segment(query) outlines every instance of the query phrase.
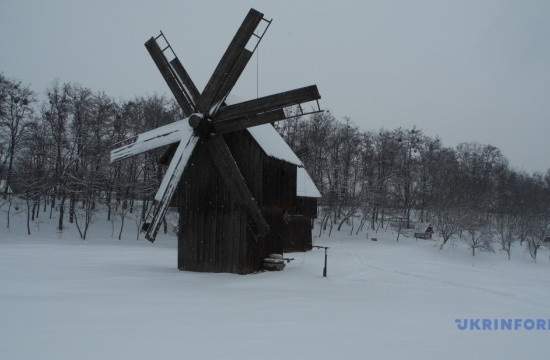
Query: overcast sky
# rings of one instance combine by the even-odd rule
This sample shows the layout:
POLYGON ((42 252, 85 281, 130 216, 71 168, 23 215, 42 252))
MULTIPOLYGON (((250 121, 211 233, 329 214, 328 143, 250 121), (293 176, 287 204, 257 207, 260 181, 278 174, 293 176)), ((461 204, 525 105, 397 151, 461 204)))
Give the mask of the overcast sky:
MULTIPOLYGON (((323 107, 330 109, 337 117, 348 116, 362 129, 394 128, 416 126, 431 135, 439 135, 445 144, 454 145, 468 140, 499 146, 516 168, 531 171, 544 171, 550 167, 550 1, 437 0, 427 1, 245 1, 153 1, 48 1, 0 0, 0 72, 28 83, 41 93, 56 79, 78 83, 123 99, 156 93, 169 94, 168 89, 143 46, 144 41, 162 29, 199 88, 203 87, 248 9, 253 7, 275 19, 259 50, 260 96, 315 83, 320 87, 323 107)), ((256 58, 232 92, 243 98, 256 97, 256 58)))

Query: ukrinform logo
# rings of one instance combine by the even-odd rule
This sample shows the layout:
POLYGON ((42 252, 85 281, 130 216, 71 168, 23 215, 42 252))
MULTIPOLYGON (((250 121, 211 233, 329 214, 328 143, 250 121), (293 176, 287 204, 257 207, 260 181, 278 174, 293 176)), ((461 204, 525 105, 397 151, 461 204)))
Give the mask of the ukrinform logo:
POLYGON ((461 319, 454 319, 458 330, 483 331, 520 331, 524 330, 531 331, 550 331, 550 319, 534 318, 465 318, 461 319))

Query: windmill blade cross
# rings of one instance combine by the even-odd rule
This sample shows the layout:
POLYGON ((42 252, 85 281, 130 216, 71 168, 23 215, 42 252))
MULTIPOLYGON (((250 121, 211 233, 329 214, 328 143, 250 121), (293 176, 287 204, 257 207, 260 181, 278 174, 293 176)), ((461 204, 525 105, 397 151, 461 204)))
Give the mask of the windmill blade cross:
POLYGON ((184 84, 181 77, 185 78, 184 74, 188 73, 183 68, 178 59, 176 66, 181 67, 176 72, 164 55, 155 38, 151 37, 145 44, 145 46, 160 72, 180 106, 185 116, 188 116, 195 111, 195 104, 193 101, 193 92, 194 84, 184 84), (181 73, 179 77, 178 72, 181 73))

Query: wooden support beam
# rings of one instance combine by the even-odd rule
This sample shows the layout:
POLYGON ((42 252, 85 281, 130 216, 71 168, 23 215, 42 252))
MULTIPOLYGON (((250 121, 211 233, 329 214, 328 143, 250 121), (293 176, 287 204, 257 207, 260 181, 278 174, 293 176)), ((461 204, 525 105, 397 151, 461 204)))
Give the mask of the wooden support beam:
POLYGON ((305 87, 259 98, 227 106, 221 109, 219 113, 214 119, 216 121, 223 121, 236 118, 251 116, 255 114, 272 111, 293 105, 299 104, 320 99, 321 98, 316 85, 315 85, 305 87))

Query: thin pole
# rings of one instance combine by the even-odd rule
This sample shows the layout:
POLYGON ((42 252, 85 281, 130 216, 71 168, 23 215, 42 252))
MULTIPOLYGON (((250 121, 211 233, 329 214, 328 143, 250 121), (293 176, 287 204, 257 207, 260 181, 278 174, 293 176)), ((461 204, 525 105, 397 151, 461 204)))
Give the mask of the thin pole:
POLYGON ((325 246, 313 245, 312 248, 323 249, 324 249, 324 262, 323 273, 323 277, 327 278, 327 266, 328 254, 327 254, 329 247, 325 246))
POLYGON ((324 266, 323 273, 323 277, 327 277, 327 249, 325 246, 324 261, 324 266))
POLYGON ((259 43, 256 50, 256 63, 257 67, 256 76, 257 74, 256 84, 257 98, 259 98, 259 49, 259 43))

